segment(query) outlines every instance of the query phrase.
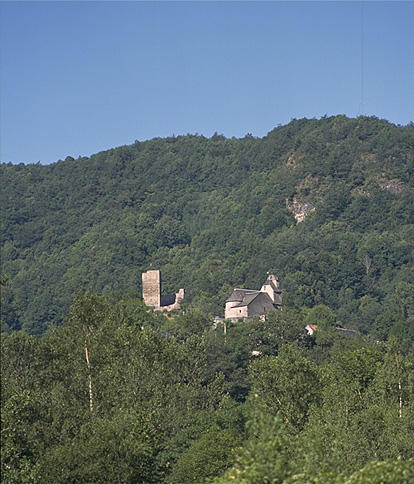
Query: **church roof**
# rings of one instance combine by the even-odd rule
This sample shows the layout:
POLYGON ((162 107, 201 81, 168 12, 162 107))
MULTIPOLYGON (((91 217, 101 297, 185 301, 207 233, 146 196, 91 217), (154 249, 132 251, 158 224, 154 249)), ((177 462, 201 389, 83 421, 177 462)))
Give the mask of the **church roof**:
POLYGON ((252 294, 246 294, 243 298, 241 302, 240 303, 232 307, 234 308, 247 306, 261 293, 257 291, 258 292, 256 292, 252 294))
POLYGON ((258 296, 260 295, 271 303, 273 304, 273 302, 267 293, 255 290, 242 289, 234 288, 233 292, 226 302, 237 302, 239 303, 231 307, 236 308, 247 306, 258 296))
POLYGON ((242 302, 246 296, 253 295, 257 296, 257 295, 261 291, 247 289, 243 289, 235 288, 232 293, 226 301, 227 302, 236 302, 234 301, 242 302))

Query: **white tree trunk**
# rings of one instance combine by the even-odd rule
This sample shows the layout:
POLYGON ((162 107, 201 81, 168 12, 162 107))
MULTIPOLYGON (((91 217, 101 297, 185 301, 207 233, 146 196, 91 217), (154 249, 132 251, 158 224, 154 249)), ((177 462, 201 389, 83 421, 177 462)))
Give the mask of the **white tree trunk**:
POLYGON ((91 367, 89 358, 89 354, 87 344, 86 340, 84 346, 86 363, 88 368, 88 378, 89 398, 89 403, 90 411, 93 411, 93 399, 92 386, 91 367))

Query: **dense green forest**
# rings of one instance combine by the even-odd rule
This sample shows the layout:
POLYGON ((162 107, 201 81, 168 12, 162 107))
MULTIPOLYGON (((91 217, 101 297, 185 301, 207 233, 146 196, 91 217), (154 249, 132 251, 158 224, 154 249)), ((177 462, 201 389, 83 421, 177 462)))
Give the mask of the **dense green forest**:
POLYGON ((7 282, 3 290, 2 317, 6 330, 23 329, 33 334, 41 334, 48 326, 61 324, 75 293, 88 288, 105 295, 130 291, 141 292, 140 273, 150 267, 161 269, 166 292, 175 292, 178 287, 185 287, 188 306, 213 315, 222 315, 224 301, 234 286, 260 288, 268 270, 277 274, 290 302, 298 308, 324 304, 334 311, 339 324, 386 339, 390 332, 407 332, 412 325, 406 323, 412 316, 409 309, 414 280, 412 268, 414 229, 414 125, 397 126, 373 117, 348 118, 343 115, 317 120, 300 119, 276 128, 260 139, 247 135, 242 139, 191 135, 139 142, 75 160, 69 157, 50 166, 1 164, 3 237, 2 244, 2 273, 7 282), (297 224, 294 215, 301 211, 308 213, 303 222, 297 224))
POLYGON ((69 157, 50 166, 1 164, 2 262, 1 482, 9 484, 40 483, 208 483, 213 484, 380 483, 414 483, 414 125, 397 126, 375 117, 339 117, 294 120, 269 132, 264 138, 189 135, 139 142, 75 160, 69 157), (259 289, 268 271, 278 275, 283 293, 283 309, 261 320, 212 325, 214 315, 223 315, 224 303, 234 286, 259 289), (165 292, 187 289, 183 309, 167 316, 147 309, 140 299, 142 270, 161 268, 165 292), (354 338, 342 333, 336 327, 356 329, 354 338), (312 336, 303 329, 308 323, 319 326, 312 336))
POLYGON ((210 319, 192 310, 168 320, 161 313, 148 312, 139 299, 127 298, 115 300, 89 292, 76 296, 65 325, 50 329, 40 337, 18 331, 2 336, 2 453, 2 482, 9 484, 40 483, 138 483, 203 484, 337 483, 408 484, 414 481, 414 370, 412 354, 406 352, 393 336, 386 343, 370 342, 362 336, 351 338, 344 336, 333 327, 326 307, 315 306, 310 313, 287 307, 270 315, 267 321, 256 320, 230 324, 225 334, 222 327, 212 328, 210 319), (303 327, 308 317, 319 316, 320 326, 314 338, 304 334, 303 327))

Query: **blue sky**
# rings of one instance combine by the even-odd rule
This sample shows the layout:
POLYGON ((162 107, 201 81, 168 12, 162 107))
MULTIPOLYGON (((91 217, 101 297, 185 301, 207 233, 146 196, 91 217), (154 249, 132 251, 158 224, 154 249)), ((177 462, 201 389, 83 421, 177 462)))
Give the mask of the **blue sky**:
POLYGON ((55 2, 0 2, 0 52, 1 56, 0 153, 2 162, 50 163, 68 156, 86 156, 109 148, 157 137, 194 133, 210 136, 215 132, 231 137, 241 137, 248 133, 261 137, 279 124, 284 124, 295 118, 342 114, 353 117, 361 114, 374 115, 399 124, 406 124, 414 119, 414 2, 55 2))

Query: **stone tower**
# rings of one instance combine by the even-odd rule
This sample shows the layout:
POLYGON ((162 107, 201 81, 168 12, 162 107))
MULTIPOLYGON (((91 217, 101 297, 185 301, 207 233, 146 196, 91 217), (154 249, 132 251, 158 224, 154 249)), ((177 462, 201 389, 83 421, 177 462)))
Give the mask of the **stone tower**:
POLYGON ((280 290, 278 278, 273 274, 269 274, 266 281, 261 288, 261 292, 266 292, 274 303, 274 305, 280 307, 282 304, 282 291, 280 290))
POLYGON ((159 270, 150 270, 142 274, 142 284, 143 298, 144 302, 147 306, 156 308, 160 308, 161 304, 161 276, 159 270))

